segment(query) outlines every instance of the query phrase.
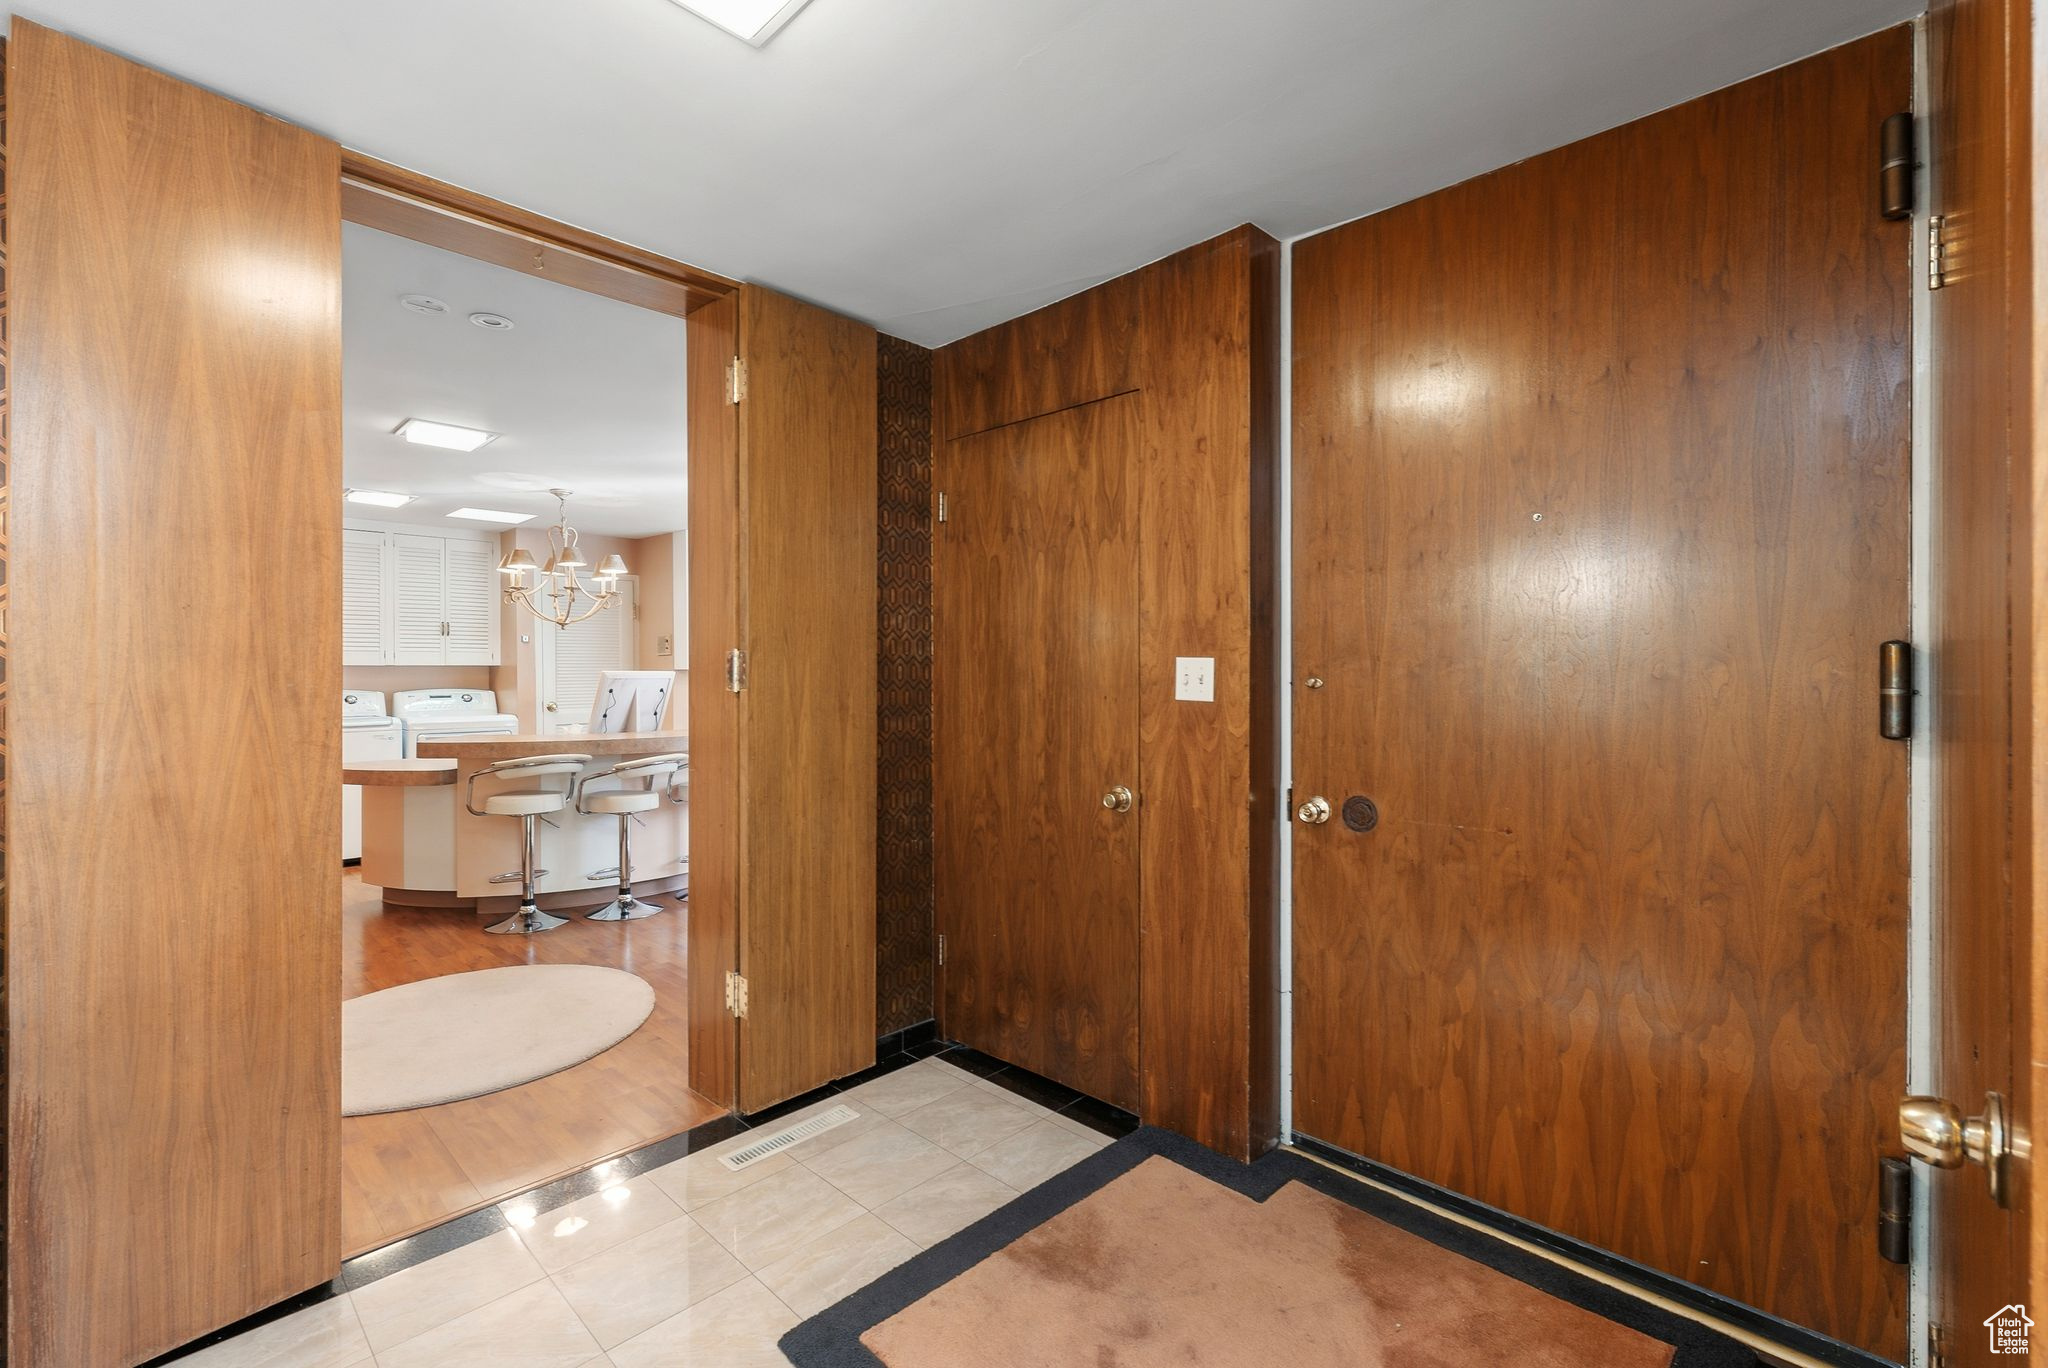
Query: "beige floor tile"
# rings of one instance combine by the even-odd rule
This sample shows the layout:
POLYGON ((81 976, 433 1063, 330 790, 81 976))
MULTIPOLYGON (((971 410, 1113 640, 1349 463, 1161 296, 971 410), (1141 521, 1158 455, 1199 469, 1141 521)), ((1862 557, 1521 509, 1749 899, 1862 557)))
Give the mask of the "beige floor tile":
POLYGON ((529 1250, 544 1269, 554 1272, 682 1216, 681 1208, 643 1174, 553 1210, 537 1214, 517 1200, 504 1204, 502 1209, 529 1250))
POLYGON ((640 1235, 556 1273, 554 1282, 602 1347, 609 1349, 749 1276, 746 1269, 715 1238, 687 1216, 640 1235))
POLYGON ((1041 1121, 970 1157, 969 1162, 1021 1192, 1036 1186, 1102 1148, 1070 1130, 1048 1121, 1041 1121))
POLYGON ((516 1234, 508 1229, 373 1282, 351 1294, 372 1349, 383 1350, 501 1298, 547 1276, 516 1234))
POLYGON ((797 1315, 804 1317, 814 1315, 920 1252, 920 1247, 874 1215, 866 1215, 808 1243, 782 1260, 759 1270, 758 1278, 797 1315))
POLYGON ((742 1262, 755 1271, 784 1257, 803 1245, 864 1214, 864 1207, 803 1166, 798 1166, 698 1209, 691 1216, 742 1262))
POLYGON ((961 1071, 926 1059, 850 1090, 844 1096, 849 1101, 894 1117, 937 1100, 971 1084, 972 1079, 961 1071))
POLYGON ((645 1176, 688 1212, 788 1168, 798 1161, 786 1151, 757 1161, 738 1171, 727 1169, 720 1158, 730 1148, 738 1147, 735 1141, 712 1148, 650 1171, 645 1176))
POLYGON ((343 1368, 369 1362, 372 1352, 349 1296, 336 1296, 179 1360, 190 1368, 343 1368))
POLYGON ((875 1214, 917 1244, 927 1248, 951 1236, 1018 1195, 1006 1184, 969 1162, 964 1162, 875 1209, 875 1214))
POLYGON ((1055 1123, 1089 1140, 1099 1142, 1097 1148, 1113 1143, 1113 1137, 1103 1133, 1076 1117, 1063 1113, 1054 1113, 1050 1119, 1055 1123))
POLYGON ((750 1277, 611 1350, 611 1358, 616 1368, 787 1368, 788 1361, 776 1346, 780 1336, 798 1324, 799 1318, 757 1280, 750 1277))
POLYGON ((947 1150, 891 1121, 807 1161, 806 1166, 870 1210, 952 1167, 958 1158, 947 1150))
POLYGON ((899 1120, 904 1126, 960 1156, 966 1158, 1025 1128, 1036 1119, 1023 1107, 981 1088, 963 1088, 958 1092, 905 1114, 899 1120))
POLYGON ((541 1281, 378 1354, 379 1368, 577 1368, 602 1350, 552 1282, 541 1281))

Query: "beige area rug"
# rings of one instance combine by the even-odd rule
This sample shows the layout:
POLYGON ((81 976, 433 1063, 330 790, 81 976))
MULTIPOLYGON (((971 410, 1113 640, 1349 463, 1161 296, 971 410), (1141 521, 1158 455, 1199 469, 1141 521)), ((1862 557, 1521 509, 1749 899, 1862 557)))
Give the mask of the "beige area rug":
POLYGON ((1438 1245, 1295 1180, 1259 1202, 1156 1154, 861 1335, 860 1342, 889 1368, 954 1368, 966 1364, 1205 1368, 1447 1368, 1451 1365, 1515 1365, 1519 1368, 1667 1368, 1675 1347, 1438 1245))
POLYGON ((342 1114, 352 1116, 424 1107, 499 1091, 569 1068, 609 1049, 632 1034, 652 1012, 656 993, 644 979, 621 970, 589 965, 523 965, 440 976, 394 987, 343 1002, 342 1016, 342 1114))

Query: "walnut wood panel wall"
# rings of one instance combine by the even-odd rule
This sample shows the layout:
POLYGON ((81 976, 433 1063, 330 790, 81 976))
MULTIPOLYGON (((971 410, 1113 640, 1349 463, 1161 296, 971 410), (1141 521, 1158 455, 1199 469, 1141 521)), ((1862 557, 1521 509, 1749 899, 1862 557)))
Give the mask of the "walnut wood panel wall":
POLYGON ((1294 842, 1294 1129, 1894 1359, 1905 1357, 1906 1277, 1876 1253, 1879 1156, 1895 1152, 1906 1046, 1907 749, 1879 736, 1874 680, 1880 643, 1908 632, 1909 225, 1881 218, 1873 184, 1880 124, 1911 101, 1909 33, 1883 33, 1296 244, 1294 251, 1294 667, 1324 686, 1296 694, 1295 795, 1376 801, 1377 826, 1299 825, 1294 842))
POLYGON ((932 1019, 934 1003, 932 621, 932 352, 916 344, 884 335, 878 339, 878 718, 877 835, 877 1030, 884 1035, 932 1019))
POLYGON ((339 677, 340 163, 334 143, 17 18, 7 50, 11 372, 14 429, 12 553, 37 569, 11 592, 8 735, 9 1361, 24 1368, 133 1363, 328 1279, 338 1266, 339 962, 339 751, 330 686, 339 677))
POLYGON ((1143 1118, 1244 1158, 1274 1143, 1277 1080, 1271 1011, 1276 1001, 1271 617, 1278 248, 1262 232, 1246 226, 1040 311, 939 349, 934 368, 934 425, 949 440, 1133 390, 1143 395, 1140 554, 1139 780, 1141 833, 1139 1098, 1143 1118), (1172 670, 1178 655, 1215 657, 1215 703, 1174 702, 1172 670))

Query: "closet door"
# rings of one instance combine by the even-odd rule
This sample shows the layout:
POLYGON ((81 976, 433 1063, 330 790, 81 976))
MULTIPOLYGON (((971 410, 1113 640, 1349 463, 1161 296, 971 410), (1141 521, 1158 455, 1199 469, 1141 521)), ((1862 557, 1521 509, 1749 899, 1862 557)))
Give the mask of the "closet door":
POLYGON ((342 645, 344 666, 382 666, 393 662, 390 604, 391 583, 388 534, 348 529, 343 534, 342 565, 342 645))
POLYGON ((393 634, 398 665, 447 664, 448 580, 446 562, 448 543, 443 537, 395 533, 392 538, 393 592, 393 634))
POLYGON ((499 615, 501 578, 497 572, 498 549, 495 541, 451 538, 445 540, 444 577, 445 660, 448 665, 495 665, 499 663, 499 615))
POLYGON ((948 518, 937 530, 934 568, 936 884, 948 955, 940 972, 947 1030, 963 1042, 1131 1110, 1138 1107, 1138 851, 1139 626, 1138 547, 1139 395, 1127 394, 947 442, 940 453, 936 485, 947 493, 948 518))
POLYGON ((637 636, 635 628, 636 582, 630 578, 620 581, 622 599, 590 618, 564 628, 540 621, 535 624, 541 676, 541 730, 545 733, 583 730, 590 720, 602 671, 636 668, 637 636))
POLYGON ((333 1277, 339 1266, 340 763, 334 699, 341 668, 339 152, 333 142, 15 17, 6 50, 7 273, 13 442, 6 782, 8 1095, 7 1360, 17 1368, 89 1368, 139 1362, 333 1277))

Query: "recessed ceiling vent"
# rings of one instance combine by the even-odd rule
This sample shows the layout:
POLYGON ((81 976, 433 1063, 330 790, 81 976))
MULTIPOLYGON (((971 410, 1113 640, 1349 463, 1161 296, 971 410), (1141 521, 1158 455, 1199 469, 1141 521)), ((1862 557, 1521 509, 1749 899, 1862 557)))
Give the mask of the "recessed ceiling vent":
POLYGON ((514 321, 504 315, 488 312, 474 312, 469 315, 469 321, 477 327, 493 331, 509 331, 515 327, 514 321))
POLYGON ((443 300, 424 294, 408 294, 400 296, 399 303, 405 308, 416 313, 432 315, 444 315, 450 312, 449 306, 443 300))

